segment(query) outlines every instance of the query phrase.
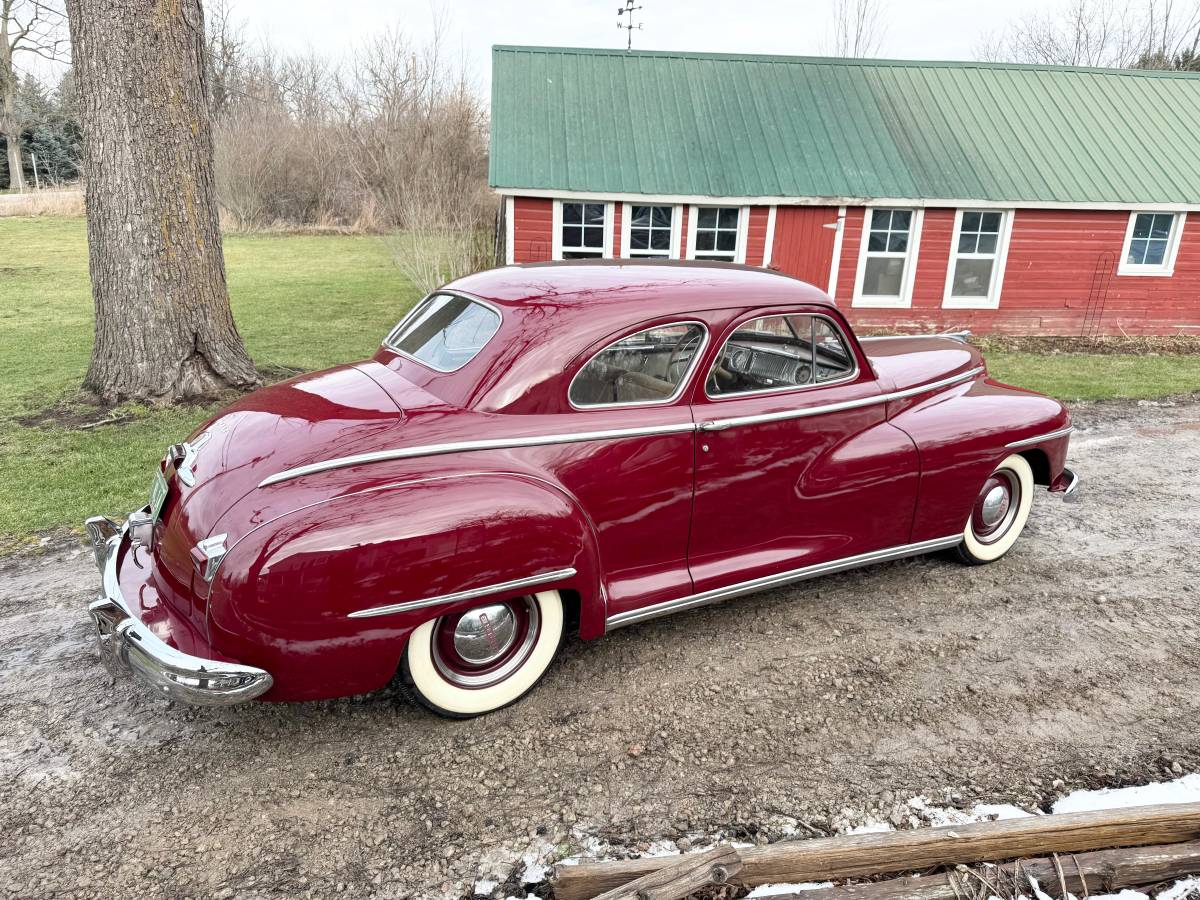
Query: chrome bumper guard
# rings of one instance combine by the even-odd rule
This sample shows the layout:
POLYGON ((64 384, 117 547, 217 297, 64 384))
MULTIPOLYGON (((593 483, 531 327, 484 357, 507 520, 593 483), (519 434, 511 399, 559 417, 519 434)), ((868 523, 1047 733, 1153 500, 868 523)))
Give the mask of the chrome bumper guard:
POLYGON ((172 647, 157 637, 129 610, 121 593, 117 573, 117 554, 129 524, 121 526, 103 516, 87 520, 86 526, 102 578, 103 596, 89 604, 88 611, 95 623, 101 660, 110 673, 116 676, 130 673, 170 699, 198 706, 227 706, 247 701, 259 696, 271 688, 273 680, 269 673, 258 668, 191 656, 172 647))
POLYGON ((1064 468, 1058 482, 1063 485, 1060 491, 1062 498, 1064 502, 1077 502, 1080 500, 1082 491, 1082 478, 1069 468, 1064 468))

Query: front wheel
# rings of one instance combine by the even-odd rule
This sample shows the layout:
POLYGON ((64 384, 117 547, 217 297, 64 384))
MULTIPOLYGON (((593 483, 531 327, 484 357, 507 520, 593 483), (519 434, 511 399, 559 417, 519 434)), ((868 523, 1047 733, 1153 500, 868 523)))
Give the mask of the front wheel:
POLYGON ((481 606, 426 622, 412 632, 401 660, 401 679, 415 699, 433 712, 452 718, 468 718, 491 712, 511 704, 530 690, 543 676, 557 652, 564 633, 563 603, 558 591, 547 591, 513 600, 481 606))
POLYGON ((975 500, 963 533, 963 540, 956 550, 958 557, 967 564, 980 565, 995 561, 1008 552, 1024 529, 1032 504, 1034 477, 1029 463, 1019 455, 1015 454, 1006 458, 985 481, 975 500))

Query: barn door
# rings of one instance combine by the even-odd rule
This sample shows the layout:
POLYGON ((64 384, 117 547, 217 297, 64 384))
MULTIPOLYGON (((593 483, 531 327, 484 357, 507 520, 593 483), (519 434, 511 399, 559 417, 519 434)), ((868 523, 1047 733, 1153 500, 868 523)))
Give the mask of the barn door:
POLYGON ((822 206, 781 206, 777 206, 774 238, 771 256, 771 266, 816 286, 823 291, 828 289, 838 217, 838 208, 822 206))

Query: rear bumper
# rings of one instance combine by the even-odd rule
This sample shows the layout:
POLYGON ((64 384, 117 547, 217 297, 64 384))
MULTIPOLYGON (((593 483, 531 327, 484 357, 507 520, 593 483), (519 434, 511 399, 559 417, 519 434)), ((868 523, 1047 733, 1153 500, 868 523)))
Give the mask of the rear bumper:
POLYGON ((113 675, 131 673, 157 691, 171 699, 198 706, 227 706, 255 699, 273 686, 273 677, 262 669, 189 655, 166 643, 149 630, 131 611, 121 593, 118 574, 118 558, 122 542, 127 540, 128 523, 122 526, 102 517, 94 517, 85 524, 102 577, 103 595, 88 605, 88 610, 95 624, 101 660, 113 675))

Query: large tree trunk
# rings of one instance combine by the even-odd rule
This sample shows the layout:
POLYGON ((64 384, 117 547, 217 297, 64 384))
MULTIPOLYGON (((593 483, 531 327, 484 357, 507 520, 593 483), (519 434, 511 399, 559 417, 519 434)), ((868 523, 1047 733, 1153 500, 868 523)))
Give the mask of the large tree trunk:
POLYGON ((84 386, 108 404, 137 398, 159 402, 207 396, 229 387, 247 388, 259 380, 234 323, 229 303, 214 187, 212 133, 207 100, 203 16, 199 0, 67 0, 83 138, 90 267, 96 315, 95 344, 84 386))
POLYGON ((9 30, 9 21, 0 9, 0 135, 6 142, 9 179, 8 188, 24 192, 24 179, 20 153, 20 141, 21 129, 16 117, 15 107, 17 82, 13 63, 9 30))

